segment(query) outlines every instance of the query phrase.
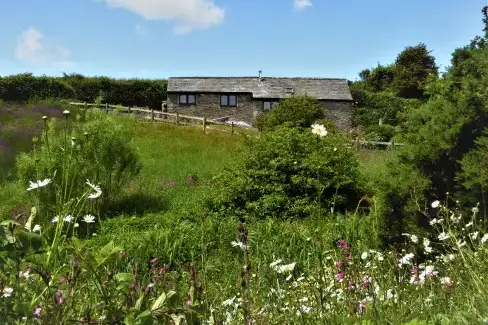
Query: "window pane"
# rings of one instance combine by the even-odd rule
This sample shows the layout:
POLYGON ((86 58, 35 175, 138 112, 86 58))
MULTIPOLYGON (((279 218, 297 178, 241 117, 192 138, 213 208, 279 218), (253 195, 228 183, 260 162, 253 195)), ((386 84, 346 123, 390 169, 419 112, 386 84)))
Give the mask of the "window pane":
POLYGON ((195 95, 188 95, 188 104, 195 104, 195 95))
POLYGON ((227 106, 228 104, 228 97, 230 96, 225 95, 221 95, 221 106, 227 106))
POLYGON ((263 108, 265 111, 270 109, 271 105, 271 103, 269 102, 264 102, 263 104, 263 108))
POLYGON ((228 105, 231 106, 236 106, 237 104, 237 96, 233 95, 230 95, 229 97, 228 95, 229 101, 228 105))
POLYGON ((179 98, 179 103, 182 104, 186 104, 187 102, 187 95, 180 95, 179 98))

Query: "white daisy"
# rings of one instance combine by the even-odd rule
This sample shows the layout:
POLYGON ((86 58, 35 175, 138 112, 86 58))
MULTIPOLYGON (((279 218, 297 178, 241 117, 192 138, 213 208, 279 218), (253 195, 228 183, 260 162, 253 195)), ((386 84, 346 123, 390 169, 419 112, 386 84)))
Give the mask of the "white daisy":
POLYGON ((327 131, 323 125, 318 124, 314 124, 310 127, 312 127, 312 133, 318 135, 316 136, 322 137, 326 136, 328 132, 327 131))
POLYGON ((33 232, 40 232, 41 230, 41 226, 37 224, 33 227, 33 232))
POLYGON ((431 205, 432 208, 438 208, 440 205, 440 201, 438 200, 436 200, 432 202, 431 205))
POLYGON ((94 223, 95 221, 95 216, 91 215, 86 215, 83 217, 83 221, 86 223, 94 223))
POLYGON ((31 190, 40 188, 45 186, 51 183, 53 181, 50 179, 45 179, 41 181, 39 179, 38 181, 34 183, 30 181, 29 188, 28 186, 27 191, 31 191, 31 190))
POLYGON ((3 287, 2 293, 4 298, 10 297, 12 294, 14 290, 12 289, 14 288, 6 287, 4 289, 3 287))

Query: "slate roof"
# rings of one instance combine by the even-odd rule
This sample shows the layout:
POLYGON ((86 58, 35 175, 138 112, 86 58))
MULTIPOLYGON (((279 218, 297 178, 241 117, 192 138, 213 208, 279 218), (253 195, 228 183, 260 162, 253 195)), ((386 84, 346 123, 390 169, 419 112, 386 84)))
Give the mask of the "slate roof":
POLYGON ((347 79, 327 78, 294 78, 262 77, 261 82, 257 76, 255 77, 169 77, 167 92, 219 93, 251 93, 254 98, 274 98, 278 99, 286 97, 286 88, 293 88, 294 94, 302 95, 307 94, 318 99, 327 100, 337 100, 352 101, 352 96, 348 84, 347 79))

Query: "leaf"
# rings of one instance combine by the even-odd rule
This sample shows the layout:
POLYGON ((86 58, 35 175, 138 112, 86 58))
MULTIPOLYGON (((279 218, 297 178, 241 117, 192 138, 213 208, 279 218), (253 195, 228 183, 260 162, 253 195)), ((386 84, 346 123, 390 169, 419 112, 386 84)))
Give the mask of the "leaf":
POLYGON ((151 308, 151 312, 155 312, 154 311, 159 309, 163 306, 165 302, 167 297, 166 293, 163 292, 153 304, 151 308))
POLYGON ((140 310, 141 309, 144 298, 144 296, 141 296, 136 302, 135 306, 134 308, 138 310, 140 310))
POLYGON ((27 229, 30 233, 32 230, 32 223, 34 220, 37 213, 37 211, 36 207, 32 207, 31 209, 31 213, 26 224, 25 225, 25 229, 27 229))
POLYGON ((133 278, 133 275, 130 273, 119 273, 115 275, 117 281, 122 282, 131 283, 133 278))
POLYGON ((123 250, 121 247, 115 246, 114 242, 112 240, 99 251, 95 257, 96 263, 97 261, 98 266, 100 266, 106 263, 114 260, 118 257, 118 253, 119 253, 123 250))
POLYGON ((175 325, 180 325, 184 323, 182 322, 186 319, 185 318, 183 315, 171 314, 171 318, 173 321, 175 325))

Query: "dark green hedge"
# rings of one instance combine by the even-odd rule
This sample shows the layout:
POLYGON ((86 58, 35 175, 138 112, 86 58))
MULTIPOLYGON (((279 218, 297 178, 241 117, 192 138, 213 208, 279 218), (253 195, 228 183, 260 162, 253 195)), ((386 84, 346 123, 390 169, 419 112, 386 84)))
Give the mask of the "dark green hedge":
POLYGON ((167 80, 156 80, 132 79, 112 79, 105 77, 87 77, 77 74, 65 75, 62 77, 36 77, 31 74, 22 74, 3 77, 0 77, 0 99, 7 102, 27 102, 31 100, 40 99, 56 98, 61 99, 70 99, 89 102, 94 102, 97 98, 101 98, 103 103, 118 104, 126 106, 147 106, 160 110, 162 101, 165 101, 167 97, 167 80))

